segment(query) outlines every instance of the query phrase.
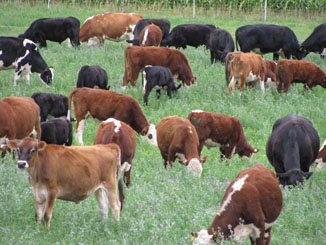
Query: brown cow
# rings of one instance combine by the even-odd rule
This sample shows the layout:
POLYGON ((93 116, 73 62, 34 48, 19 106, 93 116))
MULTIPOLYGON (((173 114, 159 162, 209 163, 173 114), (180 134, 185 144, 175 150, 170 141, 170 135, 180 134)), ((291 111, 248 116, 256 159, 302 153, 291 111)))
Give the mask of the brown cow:
POLYGON ((318 165, 317 165, 316 169, 317 171, 321 171, 321 170, 325 165, 326 167, 326 140, 325 140, 319 151, 319 152, 315 161, 316 161, 318 165))
POLYGON ((265 83, 266 87, 276 88, 276 63, 274 61, 270 60, 264 60, 265 68, 265 83))
POLYGON ((15 141, 9 141, 8 146, 12 149, 17 149, 18 155, 18 168, 28 171, 30 183, 33 189, 35 206, 35 214, 36 220, 40 222, 44 216, 46 226, 49 230, 55 199, 75 202, 77 204, 89 196, 94 193, 98 202, 103 221, 107 221, 108 208, 111 207, 113 218, 118 221, 123 203, 123 186, 120 177, 122 169, 120 166, 120 149, 116 144, 100 145, 83 147, 77 146, 64 146, 47 144, 43 141, 38 142, 29 137, 25 137, 18 145, 15 141), (117 193, 117 182, 119 189, 119 200, 117 193))
POLYGON ((187 169, 200 178, 202 171, 202 163, 206 162, 207 155, 200 160, 200 155, 198 151, 199 142, 196 130, 192 124, 186 119, 174 115, 172 116, 166 117, 160 120, 156 127, 157 133, 157 142, 162 156, 164 160, 164 165, 166 169, 168 163, 172 168, 172 164, 178 156, 178 158, 180 163, 187 165, 187 169))
POLYGON ((242 53, 233 58, 231 62, 231 66, 230 75, 231 80, 228 86, 228 90, 233 92, 235 88, 237 82, 239 82, 239 89, 241 94, 244 85, 248 83, 255 83, 260 82, 260 87, 263 93, 264 93, 265 68, 263 58, 259 55, 251 53, 242 53))
POLYGON ((143 15, 132 13, 105 13, 103 14, 99 14, 88 18, 84 23, 80 29, 80 42, 88 42, 88 45, 97 45, 99 40, 99 42, 102 46, 104 43, 104 39, 118 42, 124 40, 129 39, 133 39, 133 31, 136 25, 139 20, 143 19, 143 15))
POLYGON ((70 119, 71 115, 71 102, 73 97, 75 115, 77 123, 76 124, 76 137, 78 142, 83 145, 83 133, 87 118, 90 117, 96 120, 103 121, 111 117, 129 124, 136 132, 148 140, 152 145, 157 145, 155 125, 150 125, 145 117, 139 104, 135 99, 128 95, 120 94, 106 90, 83 87, 84 88, 77 88, 71 91, 68 100, 68 113, 67 118, 70 119))
POLYGON ((252 244, 270 244, 271 238, 271 232, 272 226, 280 214, 283 206, 283 201, 282 192, 278 184, 278 181, 273 171, 264 167, 260 163, 256 165, 240 172, 238 175, 228 187, 221 203, 221 206, 212 223, 208 229, 203 229, 199 232, 192 232, 192 238, 193 244, 211 244, 213 241, 218 242, 222 240, 226 240, 233 237, 237 242, 244 243, 249 235, 252 244))
POLYGON ((221 154, 221 158, 225 157, 231 159, 232 154, 237 154, 241 157, 251 157, 252 153, 256 153, 260 150, 254 148, 248 143, 246 138, 241 124, 238 118, 230 116, 224 114, 220 114, 209 112, 204 112, 200 110, 195 110, 188 114, 188 120, 193 124, 196 129, 199 139, 199 154, 200 154, 204 145, 209 149, 212 147, 219 147, 221 154))
POLYGON ((133 157, 134 157, 136 149, 136 137, 134 132, 130 126, 125 123, 120 121, 113 118, 109 118, 101 123, 98 128, 96 134, 94 141, 94 144, 104 144, 115 143, 120 147, 121 151, 121 165, 125 164, 127 165, 125 171, 124 176, 124 180, 128 188, 130 184, 130 177, 133 157))
POLYGON ((276 72, 277 79, 278 85, 278 91, 280 94, 283 90, 286 94, 291 83, 304 83, 304 89, 307 89, 307 85, 311 89, 315 86, 319 85, 326 89, 326 74, 319 66, 312 62, 303 60, 282 60, 277 63, 276 72))
POLYGON ((126 48, 124 52, 125 62, 125 70, 123 80, 123 89, 126 89, 127 84, 131 81, 131 85, 135 87, 139 72, 144 69, 147 65, 168 67, 171 70, 172 74, 182 81, 185 86, 188 87, 193 83, 195 83, 196 79, 193 75, 187 58, 181 51, 164 47, 145 47, 131 46, 126 48))
POLYGON ((141 32, 140 33, 139 42, 141 47, 142 46, 160 46, 160 44, 162 40, 162 34, 161 28, 154 24, 150 24, 150 25, 145 26, 141 32))
POLYGON ((231 62, 234 58, 236 56, 242 53, 243 52, 237 51, 233 52, 228 52, 227 56, 225 58, 225 73, 226 85, 228 86, 230 82, 231 63, 231 62))

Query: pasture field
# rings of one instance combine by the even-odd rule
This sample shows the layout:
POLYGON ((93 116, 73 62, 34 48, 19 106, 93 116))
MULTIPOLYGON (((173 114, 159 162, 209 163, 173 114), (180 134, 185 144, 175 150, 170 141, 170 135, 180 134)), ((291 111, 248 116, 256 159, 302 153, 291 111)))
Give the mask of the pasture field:
MULTIPOLYGON (((138 100, 149 122, 157 124, 161 118, 171 115, 186 117, 193 110, 198 109, 236 116, 240 119, 249 143, 260 150, 250 161, 240 159, 235 154, 229 163, 220 160, 218 149, 203 150, 203 155, 209 154, 200 180, 187 172, 185 167, 176 162, 173 168, 164 169, 162 159, 158 149, 144 141, 137 134, 137 148, 131 175, 131 188, 125 188, 126 200, 119 222, 114 222, 110 210, 107 224, 103 224, 95 198, 91 197, 77 205, 59 200, 55 201, 50 232, 46 230, 44 223, 36 225, 34 221, 33 195, 28 180, 27 173, 20 171, 11 157, 7 156, 0 162, 0 244, 190 244, 191 231, 198 231, 209 226, 218 210, 227 186, 240 171, 258 163, 274 170, 268 161, 265 152, 265 146, 275 120, 290 113, 301 115, 310 119, 319 133, 322 143, 326 137, 326 90, 321 87, 316 87, 303 95, 303 85, 292 86, 287 95, 280 95, 275 91, 269 90, 263 95, 258 87, 250 90, 245 90, 241 97, 236 93, 232 96, 226 92, 224 66, 219 63, 210 65, 210 53, 201 46, 197 49, 189 47, 183 51, 188 58, 198 85, 189 89, 183 88, 170 100, 163 92, 160 100, 156 99, 154 91, 150 94, 148 107, 143 105, 141 80, 137 79, 137 89, 128 88, 125 92, 138 100)), ((106 40, 104 47, 90 47, 83 45, 78 49, 68 48, 66 42, 62 44, 48 42, 48 48, 40 51, 49 66, 53 66, 55 70, 53 86, 47 90, 35 73, 31 77, 31 85, 27 85, 24 79, 20 80, 17 87, 13 87, 14 70, 0 71, 0 97, 12 96, 30 96, 35 92, 46 92, 68 94, 76 85, 78 70, 84 65, 99 65, 108 71, 110 89, 121 93, 124 66, 123 51, 129 45, 125 42, 116 43, 106 40)), ((326 244, 326 170, 316 173, 314 164, 311 170, 315 172, 302 188, 291 189, 283 188, 284 206, 281 214, 272 230, 272 244, 326 244)), ((116 10, 108 8, 97 9, 54 5, 49 9, 44 5, 31 6, 0 3, 0 36, 17 35, 24 32, 33 20, 44 17, 58 17, 75 16, 83 23, 87 17, 103 12, 116 10)), ((172 27, 182 23, 210 23, 228 30, 234 36, 235 29, 245 24, 262 23, 263 14, 257 12, 250 14, 244 12, 206 16, 198 16, 194 19, 188 14, 172 11, 148 11, 144 9, 126 9, 125 12, 131 11, 140 13, 149 18, 159 18, 164 17, 170 20, 172 27)), ((323 16, 299 17, 283 14, 277 17, 271 13, 268 23, 286 25, 293 29, 301 43, 310 34, 314 27, 325 21, 323 16)), ((92 145, 98 123, 88 120, 84 132, 84 144, 92 145)), ((326 70, 326 60, 321 60, 318 54, 310 54, 305 59, 316 63, 326 70)), ((271 54, 264 57, 271 60, 271 54)), ((74 137, 74 145, 78 145, 74 137)))

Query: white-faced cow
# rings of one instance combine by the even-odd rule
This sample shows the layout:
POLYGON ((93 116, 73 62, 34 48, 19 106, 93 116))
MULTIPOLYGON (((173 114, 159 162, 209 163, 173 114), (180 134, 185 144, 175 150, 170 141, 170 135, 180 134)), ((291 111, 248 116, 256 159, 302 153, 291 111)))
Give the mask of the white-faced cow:
POLYGON ((157 143, 164 161, 164 167, 167 168, 168 163, 172 168, 172 164, 177 157, 180 163, 187 165, 187 169, 191 172, 196 176, 200 177, 202 172, 202 165, 206 160, 207 156, 200 158, 200 154, 198 150, 199 143, 198 136, 194 127, 187 119, 182 118, 175 115, 166 117, 160 120, 156 127, 157 133, 157 143))
POLYGON ((83 145, 83 133, 87 118, 90 117, 95 120, 104 121, 111 117, 124 122, 131 126, 133 129, 145 139, 147 139, 150 144, 157 145, 156 138, 156 133, 155 126, 149 124, 138 102, 130 96, 117 93, 106 90, 83 87, 84 88, 77 88, 71 91, 68 100, 68 113, 67 118, 70 119, 71 113, 71 102, 73 98, 75 115, 77 123, 76 124, 76 137, 78 142, 83 145))
POLYGON ((49 67, 41 56, 37 47, 35 43, 28 39, 24 39, 15 37, 0 37, 0 70, 16 69, 14 79, 14 86, 16 86, 17 82, 20 78, 21 74, 23 73, 28 84, 30 84, 30 73, 38 73, 42 82, 48 87, 52 80, 54 75, 52 67, 49 67))
POLYGON ((41 140, 46 142, 48 144, 53 144, 71 146, 72 144, 73 139, 72 124, 70 120, 69 120, 64 116, 65 117, 54 118, 47 121, 41 123, 41 128, 42 132, 41 136, 41 140))
POLYGON ((249 237, 252 244, 269 245, 271 242, 271 231, 273 226, 280 214, 283 206, 283 200, 282 193, 275 175, 271 170, 264 167, 260 163, 256 165, 240 172, 236 178, 229 185, 221 202, 221 206, 214 219, 209 227, 198 232, 192 232, 192 240, 194 245, 212 244, 219 243, 223 244, 223 240, 233 239, 237 242, 242 243, 249 237))
POLYGON ((26 38, 31 40, 34 42, 39 44, 41 48, 47 46, 46 40, 52 41, 60 43, 69 38, 70 42, 73 46, 80 46, 79 36, 80 26, 80 22, 77 18, 73 17, 68 17, 66 18, 43 18, 35 20, 28 29, 24 33, 19 35, 20 38, 26 38))
POLYGON ((322 168, 326 166, 326 139, 320 149, 316 159, 317 164, 318 164, 316 168, 317 171, 321 171, 322 168))
POLYGON ((305 178, 308 179, 313 173, 308 171, 310 167, 314 162, 318 154, 319 149, 320 139, 318 134, 311 121, 303 117, 290 114, 279 119, 274 123, 271 136, 270 136, 266 145, 266 153, 269 161, 274 167, 280 182, 283 185, 295 185, 299 183, 303 184, 305 178))
POLYGON ((139 36, 140 46, 160 46, 160 44, 162 40, 162 33, 161 29, 157 26, 153 24, 151 24, 144 27, 139 36))
POLYGON ((230 82, 231 76, 230 78, 231 66, 231 62, 234 58, 236 56, 242 53, 243 52, 237 51, 233 52, 229 52, 226 56, 225 59, 225 76, 227 88, 230 82))
POLYGON ((312 52, 319 53, 323 59, 326 55, 326 23, 322 23, 314 29, 312 33, 301 45, 300 49, 303 50, 304 54, 304 58, 309 52, 312 52))
POLYGON ((237 49, 238 51, 238 42, 242 52, 248 52, 252 51, 259 54, 273 53, 273 60, 278 61, 279 55, 290 60, 291 56, 297 59, 301 59, 304 54, 300 49, 300 45, 295 34, 289 27, 269 24, 257 24, 255 25, 248 25, 242 26, 237 29, 235 34, 236 38, 235 40, 237 49))
POLYGON ((132 128, 127 124, 121 121, 117 120, 113 118, 109 118, 101 123, 96 131, 96 135, 94 140, 94 144, 104 144, 115 143, 120 147, 121 151, 121 166, 126 165, 124 175, 124 180, 128 188, 130 186, 131 182, 130 178, 132 165, 132 161, 134 157, 136 149, 136 136, 132 128))
POLYGON ((38 142, 27 136, 18 144, 14 141, 9 141, 8 146, 12 149, 17 149, 18 155, 18 160, 17 164, 18 168, 28 171, 29 179, 34 194, 35 212, 35 218, 39 223, 44 218, 46 227, 50 230, 50 225, 55 199, 59 199, 72 202, 79 203, 94 193, 98 203, 103 221, 107 221, 108 209, 111 207, 113 218, 118 221, 123 204, 123 186, 121 180, 121 172, 124 166, 120 166, 120 148, 115 144, 88 146, 84 147, 78 146, 64 146, 47 144, 43 141, 38 142), (117 192, 117 185, 119 188, 119 199, 117 192))
POLYGON ((80 70, 78 74, 77 84, 77 88, 83 87, 96 88, 106 89, 109 90, 111 86, 108 86, 108 78, 107 73, 104 69, 99 66, 92 66, 84 65, 80 70))
POLYGON ((129 39, 133 39, 133 31, 136 25, 139 20, 143 19, 143 15, 132 13, 103 13, 105 14, 100 14, 87 18, 86 20, 80 29, 80 43, 87 43, 91 46, 101 44, 99 45, 104 45, 104 39, 118 42, 124 40, 129 39))
POLYGON ((246 138, 241 124, 238 118, 230 116, 223 114, 219 114, 211 112, 204 112, 200 110, 195 110, 188 114, 188 120, 193 124, 196 129, 199 139, 199 155, 202 150, 204 145, 209 149, 213 147, 220 147, 221 157, 222 158, 232 159, 231 158, 233 154, 237 154, 241 157, 245 157, 250 158, 253 153, 257 153, 259 149, 254 148, 248 143, 246 138))

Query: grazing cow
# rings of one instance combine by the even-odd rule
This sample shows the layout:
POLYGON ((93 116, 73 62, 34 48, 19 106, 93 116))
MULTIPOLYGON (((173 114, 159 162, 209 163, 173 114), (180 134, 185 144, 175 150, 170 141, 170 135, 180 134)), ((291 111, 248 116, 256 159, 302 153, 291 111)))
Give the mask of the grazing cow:
POLYGON ((297 59, 301 59, 304 54, 300 49, 300 45, 295 34, 289 27, 269 24, 257 24, 255 25, 247 25, 239 27, 236 31, 236 40, 235 40, 237 49, 238 51, 238 42, 242 52, 248 52, 253 51, 259 54, 273 53, 273 60, 276 61, 279 59, 279 55, 290 60, 291 56, 297 59))
POLYGON ((277 65, 274 61, 268 60, 263 60, 263 61, 265 65, 265 84, 267 87, 271 87, 276 88, 276 65, 277 65))
POLYGON ((251 83, 255 84, 258 82, 260 83, 260 87, 263 93, 264 93, 265 68, 265 66, 263 59, 260 55, 249 53, 241 53, 233 58, 231 62, 231 67, 230 74, 231 80, 228 86, 228 90, 233 92, 235 88, 237 82, 239 82, 240 95, 242 91, 244 86, 244 85, 249 83, 252 87, 251 83))
POLYGON ((41 56, 35 43, 28 39, 25 39, 13 37, 0 37, 0 70, 16 69, 14 80, 14 86, 16 86, 19 79, 20 79, 21 73, 23 73, 28 84, 30 84, 30 74, 35 72, 39 74, 41 81, 48 87, 52 80, 54 75, 52 67, 49 67, 41 56))
POLYGON ((200 110, 196 110, 191 112, 188 116, 188 120, 193 124, 196 129, 198 135, 199 141, 199 155, 202 150, 204 145, 209 149, 213 147, 219 147, 221 154, 221 158, 226 157, 227 159, 231 159, 232 154, 237 154, 241 157, 246 157, 250 158, 253 153, 257 153, 259 149, 254 148, 248 143, 246 138, 241 124, 238 118, 230 116, 224 114, 220 114, 209 112, 204 112, 200 110))
POLYGON ((155 126, 149 124, 139 104, 135 99, 128 95, 124 95, 109 91, 100 89, 94 89, 85 87, 83 88, 77 88, 71 91, 68 100, 68 113, 67 118, 70 119, 71 113, 71 102, 73 97, 75 115, 76 117, 76 137, 78 142, 83 145, 83 132, 88 116, 96 120, 103 121, 111 117, 129 124, 137 133, 141 135, 143 139, 147 139, 150 144, 157 145, 156 138, 156 133, 155 126))
POLYGON ((226 55, 225 60, 225 76, 227 88, 230 82, 231 63, 231 62, 234 58, 236 56, 242 53, 243 52, 237 51, 233 52, 230 52, 226 55))
POLYGON ((12 149, 17 149, 18 155, 18 160, 17 164, 18 168, 28 171, 29 176, 29 180, 33 190, 35 207, 35 218, 39 223, 44 218, 46 227, 49 231, 55 199, 59 199, 74 202, 77 204, 94 193, 98 203, 103 221, 106 221, 109 207, 111 207, 113 218, 118 221, 123 204, 123 187, 120 176, 124 166, 120 166, 120 148, 115 144, 88 146, 84 147, 76 146, 47 145, 44 141, 37 142, 31 138, 27 137, 18 144, 14 141, 9 141, 8 146, 12 149), (119 199, 117 193, 117 184, 119 188, 119 199))
POLYGON ((86 20, 80 29, 80 42, 86 42, 90 45, 98 45, 98 41, 100 45, 104 45, 104 41, 105 39, 118 42, 124 40, 133 38, 133 30, 135 26, 139 20, 143 19, 143 15, 132 13, 103 13, 105 14, 100 14, 87 18, 86 20))
POLYGON ((140 34, 139 40, 140 42, 140 46, 160 46, 160 44, 162 40, 162 33, 161 29, 157 26, 153 24, 150 24, 143 28, 143 29, 140 34))
POLYGON ((42 122, 46 121, 48 116, 57 117, 67 116, 68 106, 68 99, 66 96, 59 94, 46 93, 40 92, 36 92, 38 93, 33 93, 31 97, 33 98, 35 102, 39 105, 40 109, 41 122, 42 122))
POLYGON ((266 153, 269 161, 274 167, 280 182, 283 185, 296 185, 298 182, 304 184, 304 178, 308 178, 313 174, 309 170, 310 166, 315 160, 318 154, 319 146, 319 136, 311 121, 303 117, 289 114, 286 116, 279 119, 274 123, 271 136, 269 138, 266 147, 266 153))
POLYGON ((321 171, 321 170, 325 165, 326 167, 326 140, 325 140, 321 148, 320 149, 316 159, 317 164, 318 164, 316 168, 317 171, 321 171))
POLYGON ((162 46, 166 46, 169 47, 173 46, 177 48, 181 48, 186 49, 187 45, 192 46, 196 48, 199 46, 203 45, 207 46, 211 31, 216 29, 217 28, 213 25, 207 24, 184 24, 174 27, 172 30, 169 34, 167 38, 164 39, 161 43, 162 46))
POLYGON ((161 66, 169 68, 172 73, 177 79, 181 80, 184 85, 188 87, 198 79, 194 75, 193 77, 192 71, 187 58, 181 51, 174 49, 167 48, 163 47, 145 47, 131 46, 126 48, 124 52, 125 64, 125 70, 123 80, 123 89, 126 89, 127 84, 130 82, 133 87, 135 87, 139 72, 144 69, 148 65, 157 66, 161 66))
POLYGON ((78 88, 82 87, 97 88, 105 89, 109 90, 111 86, 108 86, 108 78, 107 73, 104 69, 99 66, 92 66, 84 65, 80 70, 78 74, 77 87, 78 88))
POLYGON ((283 205, 283 200, 282 193, 275 175, 271 170, 264 167, 260 163, 256 165, 240 172, 228 187, 222 200, 221 205, 212 223, 209 227, 198 232, 192 232, 192 240, 194 245, 218 243, 231 238, 234 238, 236 242, 244 243, 249 236, 252 244, 270 245, 271 239, 271 234, 272 226, 280 215, 283 205))
POLYGON ((175 115, 173 116, 166 117, 160 120, 156 127, 157 133, 157 141, 162 157, 164 160, 164 167, 167 168, 168 163, 172 168, 172 164, 178 157, 180 163, 187 165, 187 169, 200 178, 202 171, 202 163, 206 162, 207 155, 200 160, 200 154, 198 150, 199 143, 198 136, 194 127, 188 120, 175 115))
POLYGON ((219 61, 223 63, 225 62, 225 58, 228 53, 229 52, 233 52, 235 48, 234 43, 234 41, 230 33, 226 30, 218 28, 217 28, 213 30, 212 30, 209 37, 207 45, 207 47, 210 51, 211 57, 211 65, 215 62, 219 61))
POLYGON ((146 26, 152 24, 154 24, 160 28, 163 36, 162 39, 164 39, 168 36, 170 29, 170 22, 166 19, 142 19, 138 21, 135 27, 133 32, 134 36, 134 39, 132 40, 127 40, 128 43, 132 43, 134 45, 138 45, 139 47, 139 37, 141 32, 144 28, 146 26))
POLYGON ((173 80, 173 76, 169 68, 164 67, 160 66, 146 66, 142 74, 142 82, 144 101, 145 105, 148 105, 148 97, 152 89, 154 88, 156 89, 156 93, 158 100, 160 97, 160 91, 163 87, 167 89, 167 94, 170 99, 172 98, 172 92, 177 92, 177 90, 181 87, 181 83, 177 88, 175 85, 173 80))
POLYGON ((323 59, 326 55, 326 23, 323 23, 321 24, 315 28, 311 35, 302 43, 300 49, 303 50, 304 54, 304 58, 310 52, 312 52, 319 53, 323 59))
POLYGON ((52 41, 60 43, 69 38, 70 42, 73 46, 80 46, 79 36, 80 26, 80 22, 77 18, 73 17, 68 17, 66 18, 41 18, 33 21, 29 28, 24 33, 19 35, 20 38, 26 38, 31 40, 34 42, 39 44, 41 48, 43 47, 47 47, 46 40, 52 41))
POLYGON ((278 92, 281 94, 282 90, 286 93, 292 83, 304 83, 304 89, 307 89, 307 85, 311 89, 316 86, 319 85, 326 89, 326 74, 319 66, 312 62, 303 60, 282 60, 277 63, 276 72, 277 79, 278 85, 278 92))
POLYGON ((41 127, 42 133, 41 140, 46 142, 48 144, 53 144, 71 146, 73 138, 72 127, 71 121, 70 121, 65 117, 61 117, 59 118, 55 118, 48 120, 50 121, 43 122, 41 123, 41 127))
POLYGON ((128 188, 131 182, 130 179, 132 165, 132 161, 134 157, 136 149, 136 137, 134 132, 132 128, 124 122, 117 120, 113 118, 109 118, 101 123, 96 131, 96 135, 94 140, 94 144, 104 144, 115 143, 120 147, 121 151, 121 165, 127 164, 124 175, 124 180, 128 188))

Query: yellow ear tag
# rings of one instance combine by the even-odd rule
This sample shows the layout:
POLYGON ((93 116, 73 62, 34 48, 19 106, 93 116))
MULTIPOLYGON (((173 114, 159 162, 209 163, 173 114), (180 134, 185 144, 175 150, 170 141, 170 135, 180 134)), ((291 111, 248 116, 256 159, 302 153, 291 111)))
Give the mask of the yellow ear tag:
POLYGON ((194 236, 192 236, 190 240, 190 242, 192 242, 197 238, 194 236))

